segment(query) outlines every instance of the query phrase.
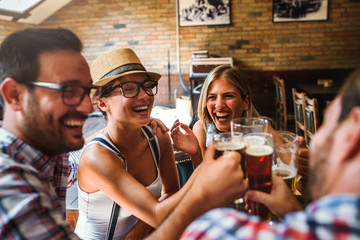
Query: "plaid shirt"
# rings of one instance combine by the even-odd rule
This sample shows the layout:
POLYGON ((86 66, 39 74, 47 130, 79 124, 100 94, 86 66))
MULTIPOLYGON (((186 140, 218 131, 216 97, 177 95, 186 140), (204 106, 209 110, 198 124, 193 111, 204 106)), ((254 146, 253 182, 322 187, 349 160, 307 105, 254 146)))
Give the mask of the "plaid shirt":
POLYGON ((50 158, 31 147, 9 132, 0 127, 0 145, 1 149, 0 154, 0 239, 78 239, 69 226, 66 221, 65 201, 68 176, 68 166, 67 155, 62 155, 50 158))
POLYGON ((69 153, 68 161, 69 163, 69 172, 67 188, 69 188, 73 186, 77 181, 77 176, 78 166, 80 159, 81 154, 84 147, 81 150, 73 151, 69 153))
POLYGON ((252 239, 280 240, 291 239, 295 240, 306 239, 322 239, 326 240, 337 239, 360 239, 360 196, 354 195, 335 195, 331 196, 327 196, 311 204, 303 211, 291 213, 286 215, 282 222, 276 222, 271 225, 260 221, 258 217, 249 215, 232 209, 216 209, 207 213, 191 224, 184 232, 181 239, 204 239, 208 240, 213 239, 229 240, 236 239, 252 239))

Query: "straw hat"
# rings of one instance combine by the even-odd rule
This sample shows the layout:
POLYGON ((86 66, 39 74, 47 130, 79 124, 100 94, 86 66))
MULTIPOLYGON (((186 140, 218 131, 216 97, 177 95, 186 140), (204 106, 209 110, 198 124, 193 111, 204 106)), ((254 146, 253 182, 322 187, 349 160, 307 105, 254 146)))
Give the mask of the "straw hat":
POLYGON ((93 81, 93 85, 99 86, 103 86, 107 83, 117 78, 121 77, 125 75, 137 73, 144 73, 148 75, 151 80, 158 81, 162 75, 152 72, 148 72, 144 67, 134 51, 128 48, 124 48, 115 50, 105 53, 94 60, 90 68, 91 74, 93 81))

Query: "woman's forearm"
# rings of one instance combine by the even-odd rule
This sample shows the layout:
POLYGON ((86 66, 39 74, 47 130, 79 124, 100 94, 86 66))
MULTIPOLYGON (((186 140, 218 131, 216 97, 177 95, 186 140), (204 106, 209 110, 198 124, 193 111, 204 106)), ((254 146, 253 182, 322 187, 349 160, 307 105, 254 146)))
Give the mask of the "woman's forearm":
POLYGON ((201 147, 198 147, 198 151, 194 154, 189 157, 191 157, 192 165, 193 163, 193 168, 195 169, 201 164, 203 156, 202 157, 202 152, 200 148, 201 147))

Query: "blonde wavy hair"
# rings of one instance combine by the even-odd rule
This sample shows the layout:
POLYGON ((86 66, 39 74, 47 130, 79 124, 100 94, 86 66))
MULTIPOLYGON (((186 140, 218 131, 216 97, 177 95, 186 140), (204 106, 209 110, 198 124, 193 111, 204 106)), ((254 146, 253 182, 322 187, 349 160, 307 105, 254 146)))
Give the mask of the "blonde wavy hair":
POLYGON ((230 67, 232 66, 222 65, 213 69, 206 78, 203 84, 201 92, 199 97, 198 108, 198 118, 203 121, 205 131, 207 123, 213 123, 212 119, 207 109, 207 98, 210 84, 215 81, 219 79, 224 79, 234 86, 238 89, 243 99, 245 99, 248 95, 249 101, 249 106, 248 110, 243 112, 242 116, 255 117, 259 117, 260 115, 254 107, 252 103, 252 95, 249 81, 246 73, 236 66, 230 67))

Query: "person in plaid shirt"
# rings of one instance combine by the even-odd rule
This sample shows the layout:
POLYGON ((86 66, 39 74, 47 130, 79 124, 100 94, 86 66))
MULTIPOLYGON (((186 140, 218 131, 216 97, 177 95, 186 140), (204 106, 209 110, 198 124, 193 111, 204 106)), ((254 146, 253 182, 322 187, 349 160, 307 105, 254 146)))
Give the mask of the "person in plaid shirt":
POLYGON ((93 109, 89 94, 92 88, 90 72, 88 65, 81 53, 83 45, 76 35, 67 29, 27 28, 16 32, 8 36, 2 43, 0 49, 0 101, 4 109, 3 126, 0 131, 0 239, 79 239, 66 221, 65 200, 69 166, 66 153, 81 148, 84 143, 82 136, 82 127, 87 116, 93 109))
POLYGON ((208 211, 211 207, 204 205, 204 200, 195 195, 183 199, 177 207, 154 233, 147 239, 178 239, 181 235, 181 239, 265 239, 269 240, 288 239, 322 239, 326 240, 335 239, 360 239, 360 182, 357 178, 360 174, 360 68, 349 76, 339 94, 333 101, 326 111, 324 122, 311 141, 310 174, 308 191, 312 201, 305 210, 301 210, 301 206, 281 178, 273 176, 273 186, 270 194, 256 191, 248 191, 246 195, 247 199, 260 202, 266 205, 282 221, 268 223, 260 221, 258 217, 226 208, 219 208, 208 211), (192 221, 204 213, 201 217, 194 221, 192 221))

